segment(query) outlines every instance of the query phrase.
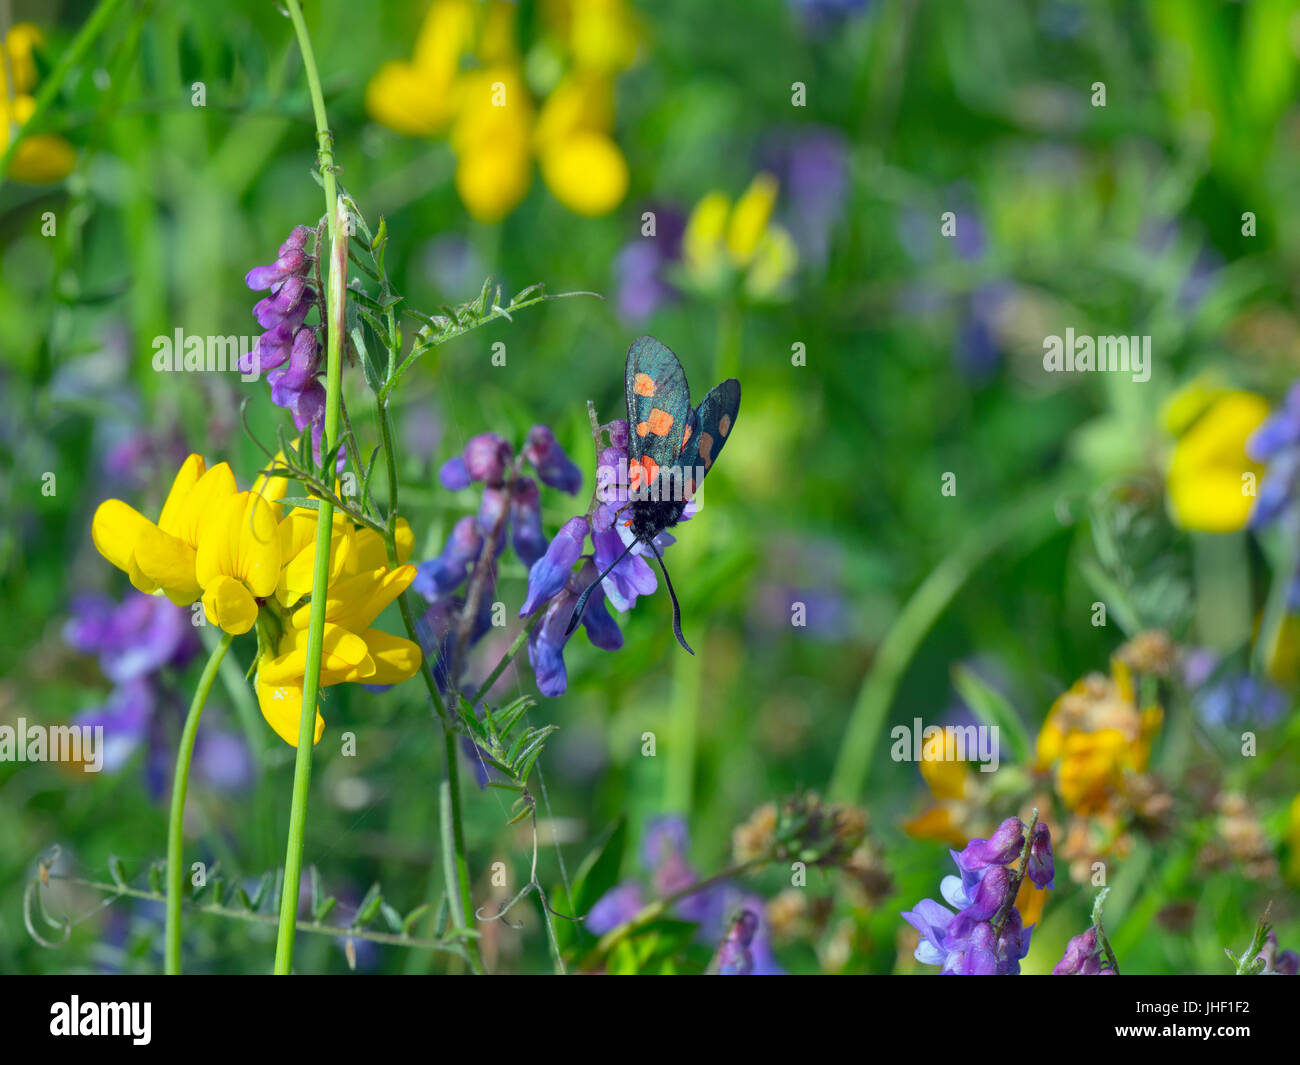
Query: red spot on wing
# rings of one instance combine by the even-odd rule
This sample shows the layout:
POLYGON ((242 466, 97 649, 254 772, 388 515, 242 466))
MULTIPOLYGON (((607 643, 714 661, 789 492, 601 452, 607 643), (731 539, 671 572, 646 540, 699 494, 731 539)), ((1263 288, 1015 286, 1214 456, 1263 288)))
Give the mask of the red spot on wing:
POLYGON ((635 375, 633 389, 636 394, 645 397, 654 397, 656 390, 655 382, 652 377, 644 372, 640 372, 635 375))
MULTIPOLYGON (((650 412, 646 424, 650 432, 662 437, 668 434, 674 423, 674 418, 672 414, 659 408, 653 408, 650 412)), ((640 425, 637 430, 640 432, 640 425)))

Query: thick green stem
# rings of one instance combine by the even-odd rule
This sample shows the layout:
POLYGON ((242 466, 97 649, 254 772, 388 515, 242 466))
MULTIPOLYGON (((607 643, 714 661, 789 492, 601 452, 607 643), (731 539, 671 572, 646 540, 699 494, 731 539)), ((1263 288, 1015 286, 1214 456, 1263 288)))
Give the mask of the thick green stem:
MULTIPOLYGON (((296 925, 321 665, 334 506, 324 498, 319 505, 302 704, 295 767, 274 971, 279 976, 291 972, 296 925)), ((299 0, 285 0, 302 55, 311 96, 317 132, 319 168, 325 193, 331 252, 327 307, 327 398, 321 445, 321 456, 328 455, 338 437, 341 379, 341 351, 346 293, 346 236, 341 233, 340 214, 343 210, 336 186, 332 135, 328 125, 319 75, 299 0)))
POLYGON ((175 767, 169 821, 167 857, 167 884, 164 965, 165 974, 180 974, 180 941, 184 864, 182 859, 184 815, 190 767, 197 732, 204 705, 233 637, 224 633, 219 643, 213 648, 197 686, 184 724, 175 767))

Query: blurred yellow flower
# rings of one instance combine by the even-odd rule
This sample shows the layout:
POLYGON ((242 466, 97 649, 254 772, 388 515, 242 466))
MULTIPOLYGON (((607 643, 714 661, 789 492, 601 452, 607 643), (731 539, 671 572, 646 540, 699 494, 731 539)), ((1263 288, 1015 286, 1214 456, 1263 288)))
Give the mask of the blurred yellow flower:
MULTIPOLYGON (((982 816, 984 795, 976 776, 965 761, 927 758, 924 746, 918 768, 935 801, 918 816, 904 823, 904 829, 912 838, 938 841, 959 848, 979 834, 979 821, 982 816)), ((945 733, 952 733, 952 726, 945 726, 945 733)))
MULTIPOLYGON (((3 43, 3 58, 8 76, 4 89, 12 88, 12 99, 7 91, 0 92, 0 153, 6 151, 15 130, 28 122, 35 110, 35 100, 31 93, 35 87, 37 75, 33 52, 44 43, 41 31, 31 23, 18 23, 11 28, 3 43)), ((16 180, 33 184, 45 184, 60 181, 73 169, 76 159, 75 149, 62 137, 52 134, 37 134, 25 138, 19 145, 9 166, 9 175, 16 180)))
POLYGON ((1116 657, 1109 677, 1094 673, 1079 680, 1053 704, 1037 739, 1036 764, 1040 771, 1055 768, 1057 789, 1064 804, 1075 813, 1092 814, 1111 811, 1126 792, 1128 774, 1145 772, 1149 759, 1152 740, 1161 725, 1163 714, 1158 704, 1138 710, 1135 687, 1129 667, 1116 657))
POLYGON ((716 289, 733 276, 740 275, 746 293, 756 301, 777 297, 797 267, 798 255, 794 241, 786 229, 771 221, 778 192, 778 182, 771 174, 759 173, 734 206, 723 192, 712 191, 700 200, 687 221, 682 244, 683 261, 688 274, 702 289, 716 289))
POLYGON ((1192 408, 1201 407, 1200 413, 1184 429, 1176 442, 1167 475, 1168 496, 1174 519, 1184 528, 1221 534, 1243 528, 1249 519, 1255 500, 1254 487, 1263 469, 1246 455, 1246 441, 1270 413, 1264 398, 1245 391, 1226 391, 1208 395, 1198 390, 1197 394, 1180 393, 1166 406, 1165 419, 1168 425, 1187 420, 1192 408))
POLYGON ((403 134, 426 136, 446 131, 457 158, 455 185, 466 210, 479 221, 499 222, 518 206, 531 186, 534 157, 546 184, 557 200, 574 213, 592 217, 609 213, 625 198, 629 182, 628 164, 614 140, 613 75, 635 57, 638 35, 622 0, 596 0, 548 5, 543 18, 570 58, 569 71, 537 107, 525 81, 523 61, 515 49, 515 5, 498 0, 479 6, 464 0, 435 0, 423 24, 413 59, 386 62, 367 86, 367 109, 375 120, 403 134), (472 50, 483 65, 461 71, 461 55, 472 50))

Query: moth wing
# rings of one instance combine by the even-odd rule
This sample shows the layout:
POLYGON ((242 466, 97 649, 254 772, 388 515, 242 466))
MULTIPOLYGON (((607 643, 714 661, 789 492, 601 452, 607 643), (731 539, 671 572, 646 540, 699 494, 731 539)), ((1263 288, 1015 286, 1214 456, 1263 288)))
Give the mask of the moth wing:
POLYGON ((691 430, 682 453, 682 466, 687 467, 702 466, 701 479, 716 461, 732 431, 737 418, 740 399, 740 382, 735 379, 728 379, 711 389, 689 419, 691 430))
POLYGON ((629 462, 638 464, 647 455, 657 466, 672 466, 678 463, 688 418, 691 413, 689 387, 684 370, 674 353, 653 337, 643 336, 636 339, 629 348, 625 373, 626 405, 629 428, 629 462))

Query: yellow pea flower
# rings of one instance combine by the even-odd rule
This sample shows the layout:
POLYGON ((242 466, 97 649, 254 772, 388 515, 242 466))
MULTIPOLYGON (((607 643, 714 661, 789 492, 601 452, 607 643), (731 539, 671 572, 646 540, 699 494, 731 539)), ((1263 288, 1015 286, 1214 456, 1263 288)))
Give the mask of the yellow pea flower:
POLYGON ((222 505, 236 493, 235 479, 229 465, 223 462, 209 471, 201 455, 191 453, 178 472, 156 525, 120 499, 108 499, 97 508, 92 524, 92 539, 97 549, 108 561, 127 573, 134 587, 148 595, 160 591, 178 605, 187 605, 198 599, 203 589, 196 573, 196 560, 200 538, 222 505))
POLYGON ((472 0, 434 0, 418 33, 412 61, 395 60, 384 63, 367 84, 365 100, 367 112, 378 122, 400 133, 415 136, 428 136, 444 130, 455 116, 457 102, 455 88, 461 55, 473 37, 474 13, 472 0))
POLYGON ((1057 789, 1066 807, 1078 813, 1097 814, 1112 811, 1125 793, 1127 774, 1146 771, 1153 739, 1162 722, 1163 712, 1157 704, 1139 710, 1132 675, 1127 665, 1117 658, 1112 663, 1112 675, 1091 674, 1081 679, 1054 702, 1037 739, 1036 764, 1041 772, 1055 767, 1057 789))
MULTIPOLYGON (((37 27, 29 23, 18 23, 11 28, 3 43, 4 58, 14 95, 11 103, 8 93, 0 92, 0 154, 7 150, 11 134, 11 127, 25 125, 35 111, 35 100, 31 93, 35 87, 37 71, 33 57, 34 50, 43 43, 43 35, 37 27)), ((9 173, 16 180, 32 184, 46 184, 56 182, 67 176, 75 166, 76 152, 72 145, 62 137, 52 134, 39 134, 24 138, 10 163, 9 173)))
POLYGON ((772 221, 779 185, 771 174, 759 173, 734 206, 724 193, 713 191, 702 198, 691 213, 683 235, 682 254, 686 271, 702 289, 716 289, 732 276, 741 275, 747 295, 759 301, 776 297, 797 269, 798 255, 794 241, 786 229, 772 221))
POLYGON ((642 34, 634 14, 624 0, 548 0, 544 7, 545 20, 559 33, 574 61, 575 66, 585 69, 612 72, 629 67, 635 59, 642 34))
POLYGON ((544 181, 557 200, 574 213, 591 217, 607 214, 625 198, 629 183, 628 163, 612 137, 613 121, 612 75, 633 60, 640 34, 621 0, 591 0, 552 7, 542 18, 568 54, 570 72, 547 96, 538 116, 516 43, 517 7, 501 0, 477 6, 464 0, 436 0, 425 20, 412 60, 384 63, 367 86, 367 110, 378 121, 406 135, 430 136, 446 130, 457 159, 454 182, 463 204, 473 217, 488 224, 502 220, 522 202, 531 187, 533 163, 536 158, 544 181), (461 55, 474 50, 482 65, 462 71, 461 55))
POLYGON ((542 177, 554 196, 567 208, 583 216, 596 217, 612 211, 625 197, 629 182, 628 166, 621 151, 607 132, 613 127, 613 86, 607 77, 579 72, 564 79, 545 99, 534 134, 542 177))
POLYGON ((1243 490, 1249 473, 1257 481, 1264 468, 1249 459, 1245 443, 1269 414, 1269 406, 1261 396, 1243 391, 1227 391, 1210 399, 1203 411, 1181 435, 1175 445, 1167 476, 1168 497, 1174 519, 1184 528, 1206 532, 1223 533, 1239 530, 1247 525, 1256 497, 1243 490))
POLYGON ((195 574, 203 590, 203 605, 208 620, 235 636, 249 631, 257 621, 259 609, 257 600, 270 597, 276 590, 280 577, 281 561, 280 542, 275 515, 270 504, 255 492, 247 491, 230 496, 212 518, 211 524, 202 534, 196 556, 195 574))
MULTIPOLYGON (((421 664, 421 651, 417 644, 370 627, 379 614, 407 588, 417 572, 414 566, 404 565, 393 571, 384 566, 332 580, 328 583, 320 685, 324 687, 353 681, 387 686, 412 677, 421 664)), ((272 646, 264 647, 259 660, 255 688, 263 716, 282 739, 296 747, 302 704, 310 605, 306 603, 291 612, 272 646)), ((325 722, 317 711, 314 742, 319 741, 325 722)), ((361 537, 347 537, 348 552, 354 552, 361 537)), ((302 518, 292 516, 285 521, 301 524, 302 518)))

